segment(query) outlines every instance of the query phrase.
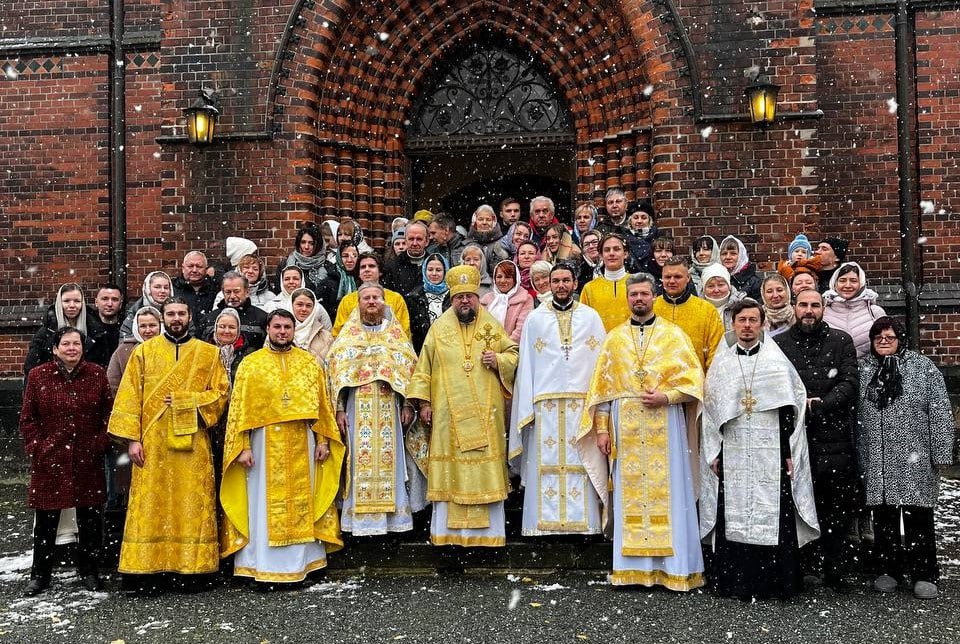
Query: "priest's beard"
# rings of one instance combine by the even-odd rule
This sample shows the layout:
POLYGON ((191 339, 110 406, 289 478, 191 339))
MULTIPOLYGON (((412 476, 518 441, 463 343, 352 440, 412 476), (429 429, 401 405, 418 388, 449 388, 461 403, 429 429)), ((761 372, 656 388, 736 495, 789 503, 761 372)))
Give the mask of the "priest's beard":
POLYGON ((277 351, 286 351, 290 349, 293 345, 293 341, 292 339, 284 341, 277 341, 268 338, 267 341, 272 348, 277 351))
POLYGON ((361 321, 363 325, 368 326, 376 326, 380 325, 383 321, 383 316, 381 312, 376 314, 369 314, 367 315, 361 314, 361 321))
POLYGON ((469 309, 462 311, 458 309, 455 312, 455 313, 459 321, 463 324, 469 324, 475 320, 477 316, 477 312, 473 309, 469 309))

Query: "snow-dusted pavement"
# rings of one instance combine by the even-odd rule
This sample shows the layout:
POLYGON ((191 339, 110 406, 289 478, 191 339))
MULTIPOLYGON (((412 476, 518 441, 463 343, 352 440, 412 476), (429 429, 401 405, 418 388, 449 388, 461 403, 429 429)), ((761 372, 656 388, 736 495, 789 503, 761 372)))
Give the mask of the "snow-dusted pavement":
POLYGON ((544 574, 512 573, 450 575, 370 575, 342 572, 305 589, 264 593, 232 585, 197 595, 169 595, 148 599, 129 599, 116 592, 116 579, 108 581, 108 592, 84 592, 72 571, 57 572, 52 590, 32 600, 19 597, 28 577, 30 512, 23 507, 23 484, 0 485, 0 642, 257 642, 511 642, 813 642, 876 643, 960 642, 960 481, 945 481, 937 520, 943 569, 940 599, 929 602, 916 601, 907 591, 882 596, 870 591, 868 576, 857 578, 853 593, 841 596, 817 586, 793 602, 749 604, 715 597, 708 592, 677 594, 661 590, 613 590, 603 574, 576 572, 544 574))

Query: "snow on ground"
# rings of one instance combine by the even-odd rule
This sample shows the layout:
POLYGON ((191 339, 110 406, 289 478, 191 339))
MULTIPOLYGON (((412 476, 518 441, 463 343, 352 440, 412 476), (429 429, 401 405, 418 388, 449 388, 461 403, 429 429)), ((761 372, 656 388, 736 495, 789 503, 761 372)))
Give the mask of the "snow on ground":
POLYGON ((938 538, 938 551, 941 567, 941 573, 944 578, 955 579, 960 578, 960 480, 948 479, 942 479, 938 506, 935 513, 935 527, 938 538))

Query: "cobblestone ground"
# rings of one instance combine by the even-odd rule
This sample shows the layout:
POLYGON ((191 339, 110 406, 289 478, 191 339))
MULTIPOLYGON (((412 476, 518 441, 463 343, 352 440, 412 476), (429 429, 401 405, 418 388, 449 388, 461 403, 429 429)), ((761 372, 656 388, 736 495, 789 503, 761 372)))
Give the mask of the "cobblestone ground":
POLYGON ((92 593, 82 590, 73 572, 57 572, 52 590, 31 600, 19 596, 28 578, 31 513, 24 508, 23 480, 11 480, 0 485, 0 642, 212 642, 484 642, 834 642, 875 644, 885 642, 960 643, 960 481, 945 481, 938 519, 943 574, 940 599, 921 603, 906 591, 880 596, 869 589, 870 576, 857 577, 851 594, 841 595, 814 585, 795 601, 747 603, 717 597, 708 592, 677 594, 661 590, 614 590, 600 573, 506 571, 437 575, 433 573, 367 574, 361 570, 336 572, 303 589, 261 592, 229 583, 206 593, 131 599, 118 594, 116 578, 108 579, 108 592, 92 593))

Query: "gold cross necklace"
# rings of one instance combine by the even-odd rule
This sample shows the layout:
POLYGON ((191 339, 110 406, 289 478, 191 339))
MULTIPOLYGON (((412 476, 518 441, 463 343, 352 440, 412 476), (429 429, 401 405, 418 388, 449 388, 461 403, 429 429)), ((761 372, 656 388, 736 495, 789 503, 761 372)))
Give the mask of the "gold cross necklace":
POLYGON ((757 366, 759 362, 759 356, 756 355, 749 385, 748 385, 742 365, 742 358, 739 352, 737 356, 745 391, 744 397, 738 401, 742 404, 746 412, 747 418, 751 418, 753 410, 759 401, 752 395, 752 388, 754 383, 757 366))
POLYGON ((644 332, 645 325, 640 327, 640 338, 637 337, 638 335, 633 324, 630 325, 631 331, 637 354, 639 357, 638 366, 634 373, 641 382, 647 377, 648 371, 644 369, 645 355, 651 342, 656 325, 656 318, 651 326, 650 324, 650 334, 648 335, 644 332), (646 337, 646 341, 642 343, 644 348, 641 353, 641 340, 646 337))

